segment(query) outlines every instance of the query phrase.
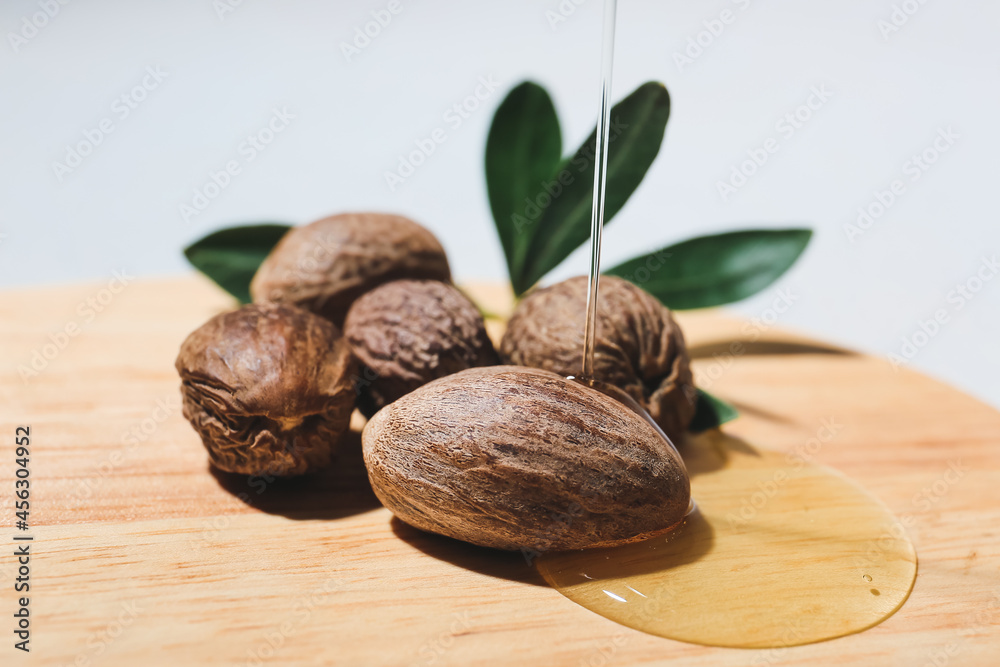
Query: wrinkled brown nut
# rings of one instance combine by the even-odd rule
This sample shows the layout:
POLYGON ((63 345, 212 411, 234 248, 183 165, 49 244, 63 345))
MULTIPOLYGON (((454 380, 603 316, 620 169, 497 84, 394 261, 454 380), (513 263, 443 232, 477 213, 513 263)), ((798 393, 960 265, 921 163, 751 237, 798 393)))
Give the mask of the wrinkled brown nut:
POLYGON ((450 271, 443 248, 432 233, 412 220, 401 216, 377 213, 349 213, 330 217, 290 230, 275 247, 259 268, 251 283, 250 289, 254 302, 275 302, 292 303, 322 316, 341 326, 351 303, 364 293, 385 282, 405 278, 450 281, 450 271))
POLYGON ((519 367, 497 366, 468 370, 436 380, 395 401, 376 414, 363 431, 363 452, 371 484, 383 504, 402 520, 414 527, 488 547, 542 551, 616 545, 663 533, 683 519, 688 509, 691 489, 684 466, 670 447, 642 417, 606 395, 546 371, 519 367))
POLYGON ((483 319, 475 305, 455 287, 438 281, 401 280, 385 284, 361 296, 350 309, 344 325, 344 334, 363 367, 359 383, 359 408, 369 417, 386 405, 432 380, 469 368, 499 364, 499 359, 485 329, 483 319))
MULTIPOLYGON (((625 280, 611 276, 601 276, 594 364, 595 379, 615 385, 626 391, 645 408, 670 438, 676 442, 681 437, 694 416, 696 395, 688 356, 682 332, 674 321, 670 311, 653 296, 625 280)), ((579 376, 581 372, 588 279, 582 275, 533 292, 522 301, 511 318, 500 346, 501 359, 505 363, 535 367, 553 371, 561 375, 579 376)))
POLYGON ((347 343, 333 324, 300 308, 280 304, 247 305, 236 311, 217 315, 187 337, 174 364, 182 380, 183 413, 201 437, 213 465, 224 471, 249 474, 296 475, 327 465, 342 434, 347 430, 355 398, 352 380, 357 368, 347 343))

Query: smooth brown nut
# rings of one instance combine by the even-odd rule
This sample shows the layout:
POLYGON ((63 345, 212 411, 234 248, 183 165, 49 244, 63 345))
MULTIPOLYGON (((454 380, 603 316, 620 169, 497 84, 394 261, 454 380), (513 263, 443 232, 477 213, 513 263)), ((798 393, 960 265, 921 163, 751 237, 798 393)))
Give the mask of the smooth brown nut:
POLYGON ((418 528, 487 547, 541 551, 616 545, 650 537, 670 529, 685 517, 691 497, 687 473, 675 452, 641 416, 610 397, 550 372, 520 367, 497 366, 466 370, 429 383, 385 407, 368 422, 362 434, 363 453, 372 487, 384 505, 403 521, 418 528))
POLYGON ((450 281, 450 269, 442 246, 430 230, 403 216, 378 213, 348 213, 330 217, 289 230, 260 266, 251 283, 250 289, 254 302, 275 302, 292 303, 322 316, 341 326, 351 303, 364 293, 386 282, 405 278, 450 281))
POLYGON ((359 383, 359 408, 369 417, 386 405, 432 380, 470 368, 499 364, 498 356, 486 332, 483 318, 474 304, 454 286, 437 281, 402 280, 385 284, 361 296, 352 306, 345 321, 344 333, 356 357, 363 366, 359 383))
MULTIPOLYGON (((670 311, 653 296, 629 282, 613 276, 602 276, 600 282, 594 364, 594 379, 618 386, 627 392, 645 409, 675 443, 683 434, 694 416, 696 394, 688 355, 682 332, 675 322, 670 311)), ((581 375, 588 278, 580 276, 531 293, 519 305, 509 322, 500 347, 501 360, 505 363, 542 368, 562 375, 577 376, 581 375)))
POLYGON ((187 337, 174 364, 182 380, 183 413, 201 437, 213 465, 224 471, 249 474, 296 475, 327 465, 340 438, 348 427, 355 397, 352 380, 357 366, 345 339, 331 322, 301 309, 282 304, 247 305, 238 310, 216 316, 187 337))

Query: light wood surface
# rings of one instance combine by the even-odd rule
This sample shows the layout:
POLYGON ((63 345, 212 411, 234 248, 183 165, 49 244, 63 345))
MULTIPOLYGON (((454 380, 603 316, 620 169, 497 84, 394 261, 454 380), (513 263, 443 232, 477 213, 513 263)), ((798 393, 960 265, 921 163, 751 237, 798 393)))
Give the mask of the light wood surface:
MULTIPOLYGON (((838 469, 872 491, 906 524, 919 556, 919 575, 909 600, 894 616, 869 631, 822 643, 776 650, 719 649, 676 642, 633 631, 583 609, 545 585, 519 554, 493 552, 417 532, 393 520, 368 489, 356 438, 343 448, 338 465, 327 474, 302 480, 270 482, 213 474, 197 436, 180 414, 174 359, 183 336, 232 302, 199 277, 132 283, 109 299, 100 285, 78 285, 0 293, 0 432, 5 456, 0 466, 1 540, 13 545, 14 429, 31 425, 32 531, 31 654, 13 650, 14 557, 0 558, 1 664, 90 665, 465 665, 486 663, 528 665, 997 665, 1000 657, 1000 413, 946 385, 881 361, 771 329, 733 356, 729 342, 755 336, 744 324, 711 312, 680 315, 703 385, 740 407, 743 416, 724 430, 756 447, 781 451, 811 446, 816 460, 838 469), (17 367, 30 365, 35 350, 52 356, 36 377, 21 379, 17 367), (49 336, 72 323, 80 328, 54 356, 49 336), (825 419, 842 425, 834 438, 814 447, 825 419)), ((497 311, 506 307, 503 289, 470 289, 497 311)))

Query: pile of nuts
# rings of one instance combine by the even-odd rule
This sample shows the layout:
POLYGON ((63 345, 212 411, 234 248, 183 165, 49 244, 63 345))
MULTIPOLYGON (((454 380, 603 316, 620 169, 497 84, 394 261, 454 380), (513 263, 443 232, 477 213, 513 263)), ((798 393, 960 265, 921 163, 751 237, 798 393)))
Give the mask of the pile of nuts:
MULTIPOLYGON (((580 373, 587 281, 579 277, 531 293, 518 305, 496 352, 478 308, 453 285, 445 251, 431 232, 406 217, 375 213, 335 215, 289 231, 262 264, 250 285, 254 303, 214 317, 185 339, 175 364, 182 381, 183 413, 201 437, 214 467, 239 474, 300 475, 329 465, 356 406, 369 419, 362 434, 363 455, 372 487, 382 503, 401 519, 418 528, 485 546, 506 549, 567 549, 620 544, 664 532, 681 520, 689 506, 690 487, 683 465, 645 418, 607 395, 565 378, 580 373), (552 530, 553 517, 572 511, 572 520, 552 530)), ((601 285, 594 377, 625 390, 674 441, 682 436, 694 414, 693 382, 683 336, 667 308, 636 285, 606 276, 601 285)))

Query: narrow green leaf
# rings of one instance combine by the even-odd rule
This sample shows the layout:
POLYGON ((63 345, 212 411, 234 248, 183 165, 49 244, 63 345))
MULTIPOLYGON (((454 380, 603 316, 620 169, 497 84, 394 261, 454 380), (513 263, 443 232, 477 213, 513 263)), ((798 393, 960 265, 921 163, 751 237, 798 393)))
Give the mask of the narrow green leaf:
POLYGON ((735 407, 701 389, 697 389, 696 413, 688 429, 695 434, 721 425, 738 417, 739 413, 735 407))
POLYGON ((606 273, 624 278, 650 292, 670 308, 678 310, 717 306, 746 298, 769 286, 794 264, 809 243, 813 231, 798 228, 781 230, 745 230, 694 238, 633 259, 609 269, 606 273))
POLYGON ((538 197, 546 193, 545 186, 549 177, 555 173, 561 159, 561 134, 557 115, 550 96, 543 87, 531 82, 524 82, 512 90, 497 109, 488 135, 485 160, 487 189, 495 225, 502 244, 512 282, 521 273, 524 256, 530 243, 535 220, 531 214, 536 210, 538 197))
MULTIPOLYGON (((561 186, 542 213, 532 237, 522 272, 513 277, 514 291, 520 295, 560 263, 589 238, 594 179, 595 130, 573 156, 563 162, 549 180, 561 186)), ((658 82, 647 82, 612 108, 610 130, 605 209, 605 224, 612 219, 639 185, 660 149, 670 111, 670 99, 666 88, 658 82)))
POLYGON ((183 253, 191 264, 243 303, 250 303, 249 285, 257 269, 274 246, 289 229, 291 225, 276 223, 266 223, 221 229, 186 247, 183 253))

